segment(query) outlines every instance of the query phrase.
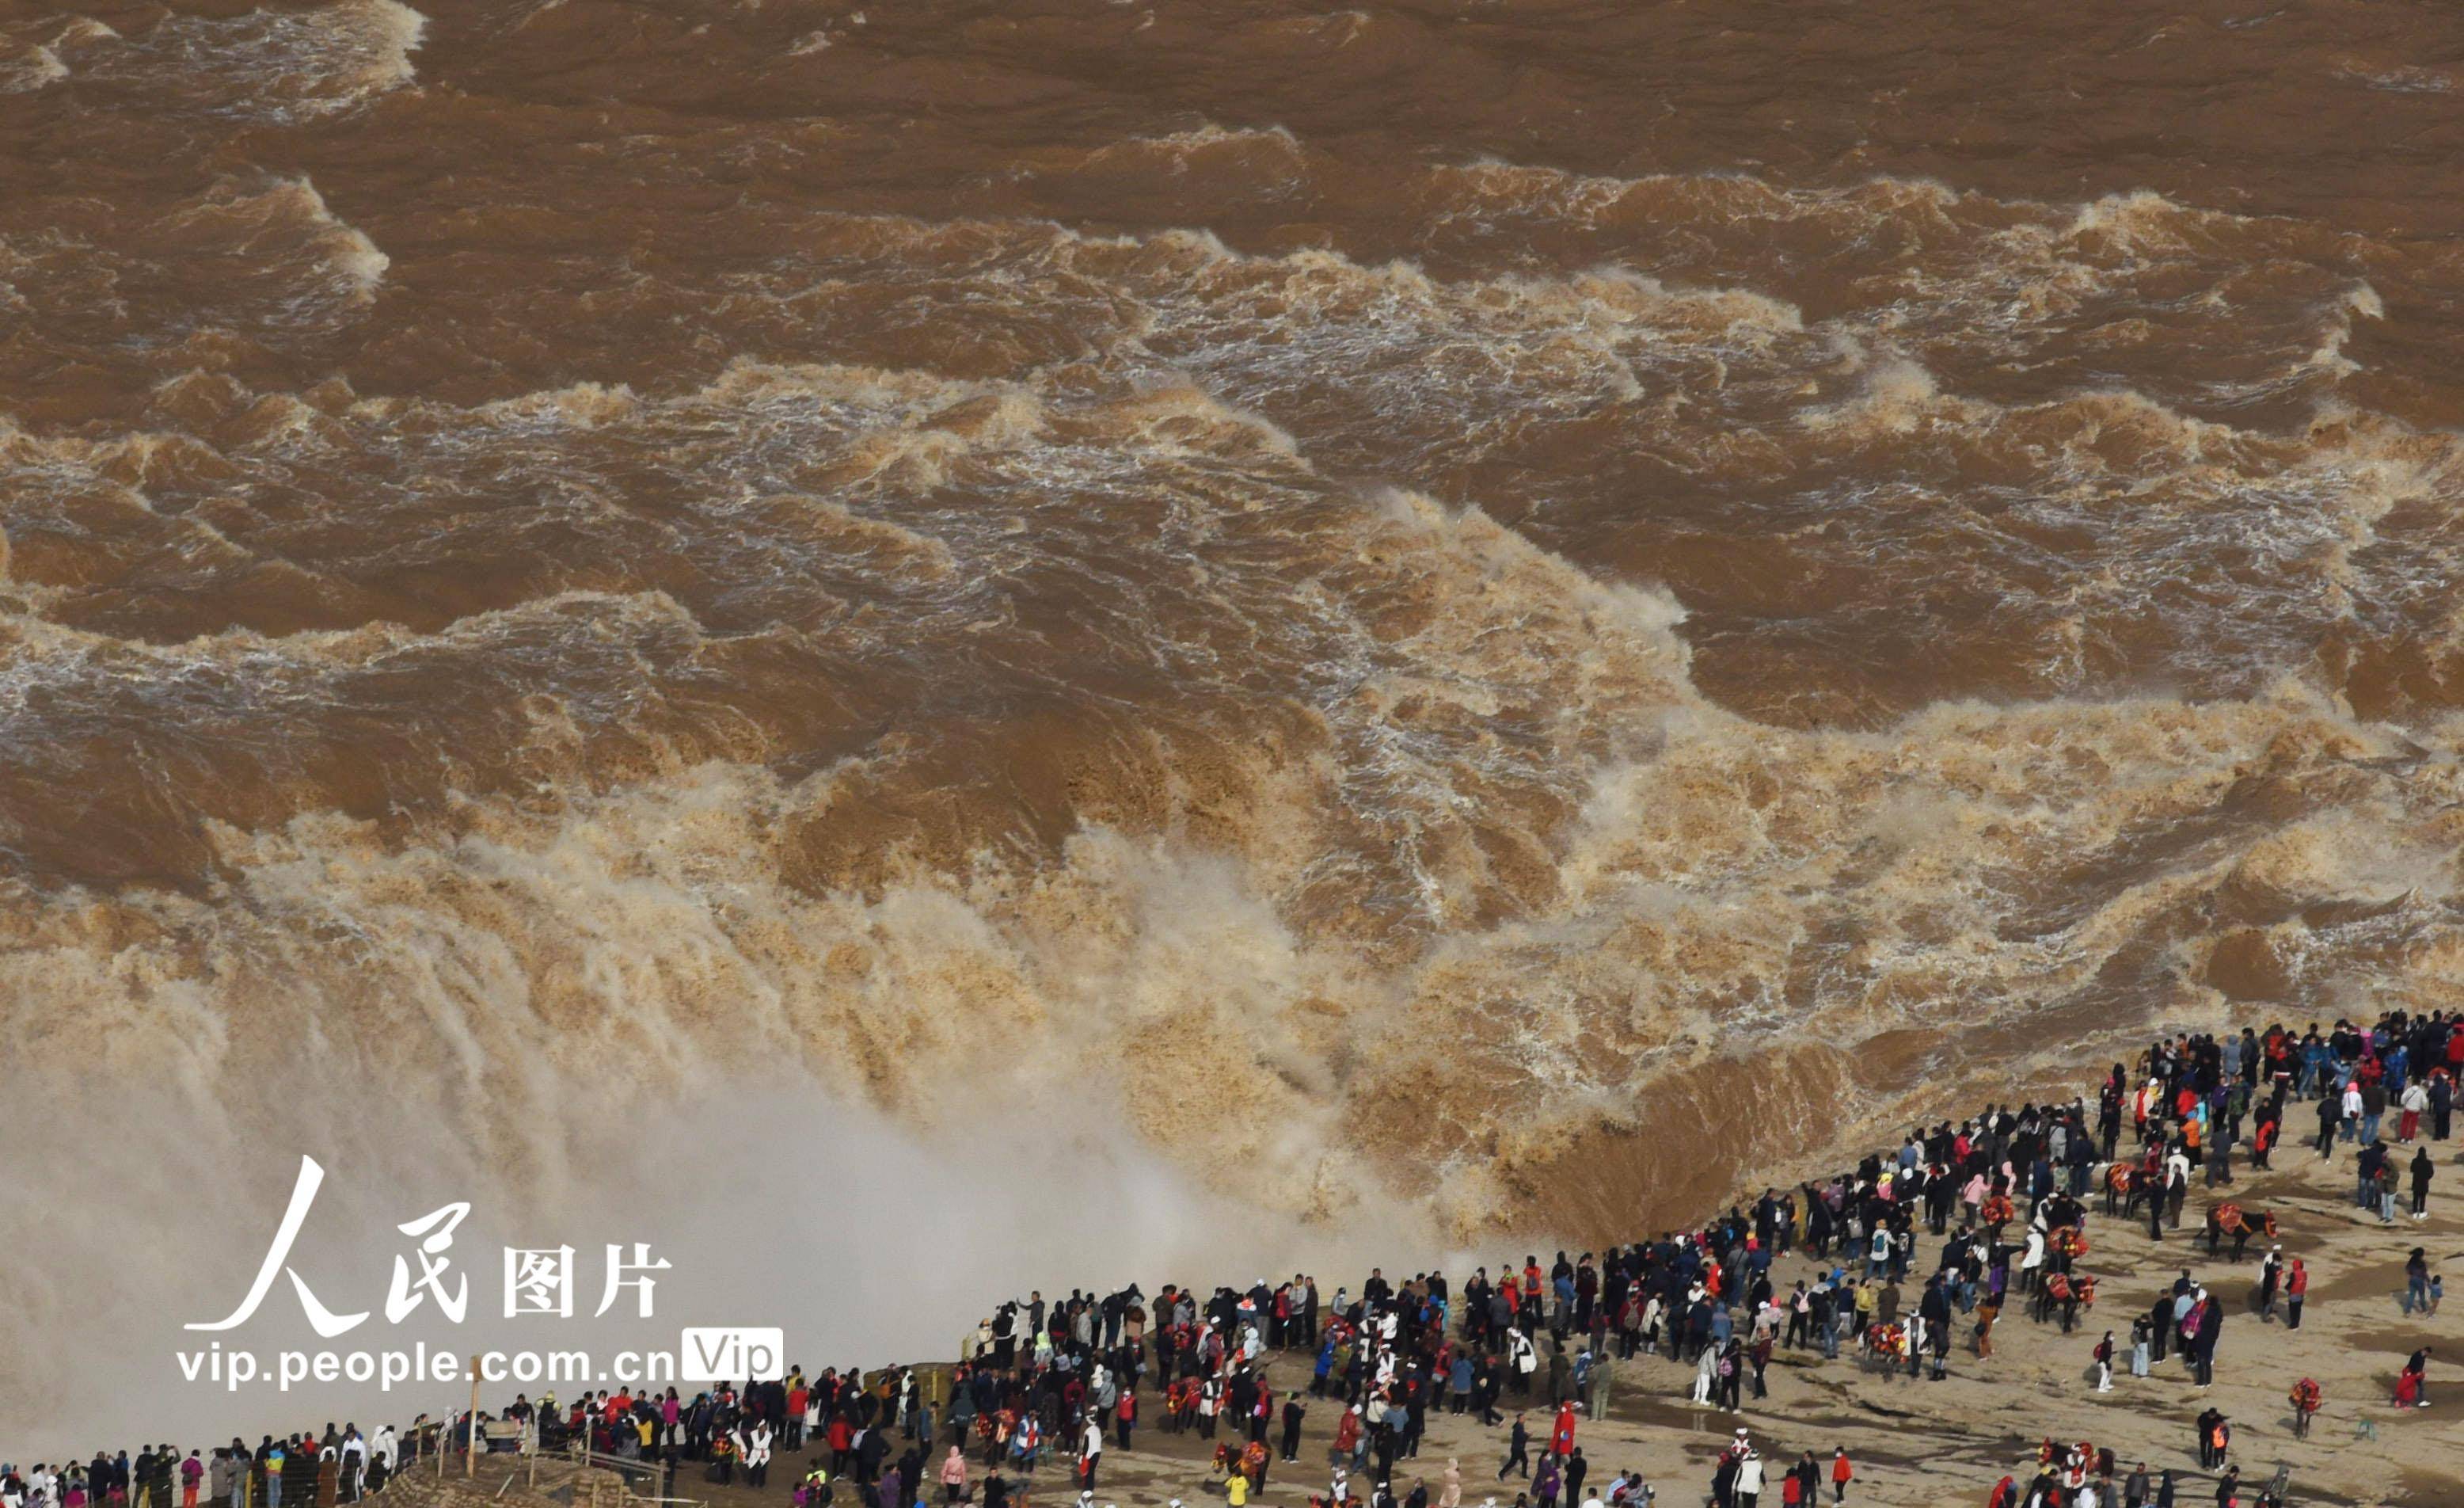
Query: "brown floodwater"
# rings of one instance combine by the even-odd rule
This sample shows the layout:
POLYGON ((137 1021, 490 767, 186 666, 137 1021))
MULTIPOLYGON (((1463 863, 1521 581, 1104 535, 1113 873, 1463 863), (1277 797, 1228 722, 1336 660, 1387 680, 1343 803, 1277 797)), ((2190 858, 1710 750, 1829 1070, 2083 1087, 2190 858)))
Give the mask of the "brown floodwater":
MULTIPOLYGON (((7 0, 0 44, 0 1070, 65 1170, 10 1172, 38 1201, 103 1187, 183 1148, 403 1143, 530 1179, 590 1180, 574 1127, 674 1101, 755 1060, 918 1130, 1094 1105, 1194 1176, 1320 1221, 1389 1197, 1431 1200, 1441 1230, 1619 1233, 1892 1115, 2073 1079, 2147 1027, 2464 1001, 2464 11, 2449 4, 1408 4, 1329 11, 1264 0, 138 4, 7 0)), ((58 1275, 0 1278, 45 1315, 82 1302, 58 1275)))

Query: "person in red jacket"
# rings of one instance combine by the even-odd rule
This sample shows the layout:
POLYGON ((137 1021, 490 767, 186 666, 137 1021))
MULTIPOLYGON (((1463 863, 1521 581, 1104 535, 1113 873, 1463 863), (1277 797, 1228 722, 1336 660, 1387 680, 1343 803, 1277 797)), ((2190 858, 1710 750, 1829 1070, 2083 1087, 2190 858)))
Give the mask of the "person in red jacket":
POLYGON ((1835 1503, 1844 1501, 1847 1487, 1855 1475, 1845 1446, 1841 1445, 1836 1449, 1831 1474, 1835 1496, 1835 1503))
POLYGON ((1551 1447, 1552 1453, 1561 1456, 1570 1455, 1574 1447, 1575 1416, 1573 1405, 1569 1401, 1560 1406, 1552 1432, 1551 1447))

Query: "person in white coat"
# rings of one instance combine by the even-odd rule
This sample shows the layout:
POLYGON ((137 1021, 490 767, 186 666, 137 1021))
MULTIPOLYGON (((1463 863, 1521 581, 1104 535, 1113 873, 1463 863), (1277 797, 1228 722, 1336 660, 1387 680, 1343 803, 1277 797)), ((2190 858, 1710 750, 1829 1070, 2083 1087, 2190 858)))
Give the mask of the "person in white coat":
POLYGON ((773 1432, 767 1419, 756 1419, 750 1430, 742 1432, 740 1439, 741 1459, 746 1471, 746 1485, 757 1489, 766 1486, 766 1474, 773 1451, 773 1432))
POLYGON ((1738 1508, 1756 1508, 1764 1480, 1764 1465, 1759 1453, 1749 1450, 1740 1461, 1733 1490, 1738 1508))
POLYGON ((1098 1467, 1105 1441, 1103 1426, 1099 1415, 1090 1414, 1085 1424, 1080 1443, 1081 1467, 1084 1488, 1089 1495, 1096 1484, 1098 1467))

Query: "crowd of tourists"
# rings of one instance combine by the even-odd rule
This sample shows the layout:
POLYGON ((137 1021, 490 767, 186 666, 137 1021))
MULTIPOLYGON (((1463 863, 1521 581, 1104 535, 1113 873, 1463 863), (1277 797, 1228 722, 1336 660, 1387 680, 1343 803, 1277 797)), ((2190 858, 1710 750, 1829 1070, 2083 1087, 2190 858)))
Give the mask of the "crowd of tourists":
POLYGON ((314 1508, 322 1475, 332 1471, 341 1501, 355 1501, 381 1489, 405 1457, 406 1443, 391 1425, 363 1435, 356 1425, 326 1424, 321 1430, 278 1436, 262 1435, 254 1448, 236 1437, 226 1446, 182 1450, 168 1444, 142 1448, 136 1454, 98 1453, 91 1460, 34 1464, 28 1470, 0 1464, 0 1503, 9 1508, 216 1508, 259 1505, 263 1508, 314 1508))
MULTIPOLYGON (((801 1457, 786 1489, 798 1508, 1024 1508, 1028 1488, 1057 1471, 1085 1508, 1105 1482, 1104 1453, 1132 1449, 1140 1429, 1194 1437, 1207 1465, 1190 1488, 1243 1508, 1281 1472, 1300 1470, 1311 1508, 1462 1508, 1461 1460, 1411 1482, 1397 1468, 1420 1457, 1428 1420, 1441 1411, 1506 1430, 1489 1500, 1511 1480, 1515 1508, 1644 1508, 1656 1492, 1633 1470, 1595 1476, 1576 1433, 1606 1411, 1614 1373, 1646 1355, 1687 1368, 1691 1403, 1732 1411, 1764 1395, 1775 1351, 1811 1352, 1914 1380, 1942 1381, 1959 1357, 1991 1358, 2002 1311, 2015 1296, 2033 1320, 2070 1335, 2096 1302, 2087 1229, 2095 1206, 2157 1242, 2180 1235, 2191 1186, 2229 1192, 2236 1155, 2265 1168, 2295 1102, 2317 1101, 2319 1152, 2357 1149, 2356 1200, 2392 1223, 2398 1162, 2384 1134, 2411 1144, 2409 1213, 2424 1216, 2436 1165, 2422 1144, 2449 1138, 2464 1032, 2450 1017, 2391 1015, 2372 1025, 2159 1039, 2130 1068, 2115 1063, 2091 1102, 1991 1107, 1965 1120, 1922 1127, 1835 1178, 1765 1192, 1697 1228, 1588 1253, 1391 1279, 1379 1269, 1327 1295, 1312 1275, 1200 1290, 1172 1282, 1002 1301, 963 1338, 955 1367, 824 1370, 681 1396, 675 1388, 515 1400, 501 1414, 541 1447, 574 1441, 659 1472, 662 1497, 688 1464, 715 1483, 768 1487, 774 1455, 801 1457), (1270 1386, 1268 1361, 1305 1356, 1307 1382, 1270 1386), (1772 1264, 1791 1256, 1813 1266, 1783 1292, 1772 1264), (1312 1425, 1326 1454, 1302 1460, 1312 1425)), ((0 1508, 151 1508, 305 1504, 329 1462, 344 1502, 381 1489, 404 1446, 393 1430, 325 1430, 185 1454, 170 1447, 0 1473, 0 1508)), ((1989 1508, 2178 1508, 2182 1470, 2126 1467, 2105 1447, 2046 1440, 2032 1466, 1991 1486, 1989 1508)), ((2101 1391, 2175 1358, 2194 1388, 2212 1383, 2227 1308, 2186 1270, 2129 1327, 2127 1361, 2112 1328, 2096 1341, 2089 1374, 2101 1391)), ((1714 1468, 1715 1508, 1801 1508, 1846 1499, 1856 1470, 1845 1449, 1774 1461, 1741 1428, 1714 1468)), ((2211 1409, 2197 1422, 2197 1455, 2220 1508, 2281 1508, 2285 1480, 2244 1488, 2227 1420, 2211 1409)), ((2270 1240, 2260 1257, 2261 1320, 2299 1327, 2308 1274, 2270 1240)), ((2216 1194, 2201 1236, 2211 1257, 2273 1234, 2273 1218, 2216 1194)), ((2417 1248, 2407 1275, 2406 1313, 2434 1310, 2443 1283, 2417 1248)), ((2430 1347, 2410 1357, 2392 1402, 2425 1404, 2430 1347)), ((2287 1392, 2300 1431, 2326 1402, 2306 1377, 2287 1392)))

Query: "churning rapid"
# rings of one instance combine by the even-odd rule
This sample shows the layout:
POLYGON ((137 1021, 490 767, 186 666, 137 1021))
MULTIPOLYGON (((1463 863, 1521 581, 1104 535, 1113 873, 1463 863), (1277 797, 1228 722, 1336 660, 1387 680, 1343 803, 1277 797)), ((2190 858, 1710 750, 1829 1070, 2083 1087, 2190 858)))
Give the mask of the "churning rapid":
POLYGON ((1631 1231, 1829 1146, 1858 1121, 2061 1083, 2152 1020, 2455 1004, 2464 987, 2464 531, 2463 11, 2442 2, 1939 5, 1438 0, 1333 11, 1264 0, 337 0, 20 1, 0 11, 0 1096, 15 1250, 0 1275, 0 1345, 25 1359, 188 1270, 147 1212, 209 1222, 192 1320, 225 1309, 303 1149, 352 1169, 455 1168, 528 1197, 586 1196, 654 1125, 686 1169, 762 1142, 826 1186, 820 1105, 879 1118, 1001 1182, 1009 1146, 1112 1127, 1196 1189, 1318 1224, 1434 1210, 1425 1237, 1631 1231), (755 1078, 787 1097, 757 1120, 724 1098, 755 1078))

